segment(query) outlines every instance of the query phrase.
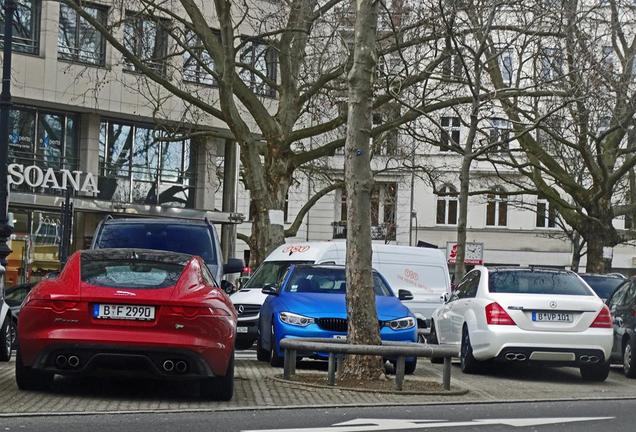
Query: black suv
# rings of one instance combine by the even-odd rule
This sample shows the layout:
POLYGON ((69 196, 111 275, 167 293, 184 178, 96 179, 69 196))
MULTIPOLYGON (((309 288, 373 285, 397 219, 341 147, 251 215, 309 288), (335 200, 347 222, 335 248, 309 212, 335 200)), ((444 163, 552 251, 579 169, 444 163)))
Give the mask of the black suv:
POLYGON ((114 248, 135 248, 161 250, 183 253, 199 256, 205 261, 216 280, 221 281, 224 274, 237 273, 241 272, 243 268, 243 260, 231 258, 223 265, 219 240, 214 226, 206 220, 173 219, 159 218, 126 218, 116 219, 108 217, 97 226, 91 249, 114 248))
POLYGON ((614 336, 614 340, 611 358, 613 362, 623 364, 625 375, 630 378, 636 378, 636 365, 634 365, 634 355, 636 355, 636 277, 633 277, 617 288, 607 302, 609 308, 613 319, 614 336))

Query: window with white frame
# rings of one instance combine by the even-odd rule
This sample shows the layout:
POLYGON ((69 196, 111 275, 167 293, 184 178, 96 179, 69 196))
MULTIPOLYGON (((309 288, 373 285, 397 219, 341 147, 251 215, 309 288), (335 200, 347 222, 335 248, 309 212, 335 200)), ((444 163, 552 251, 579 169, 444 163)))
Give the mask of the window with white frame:
POLYGON ((265 96, 272 97, 276 97, 276 88, 278 57, 278 52, 272 47, 260 40, 251 40, 246 43, 245 47, 240 53, 240 62, 245 66, 240 70, 239 75, 245 84, 251 88, 256 93, 265 96))
POLYGON ((509 149, 510 130, 511 132, 510 122, 506 119, 496 117, 490 119, 489 138, 489 143, 493 145, 497 145, 501 149, 509 149))
MULTIPOLYGON (((39 48, 40 18, 41 4, 41 0, 16 0, 16 7, 13 20, 13 40, 12 47, 14 51, 19 52, 33 54, 38 54, 39 48)), ((0 0, 0 38, 4 40, 4 8, 5 0, 0 0)))
POLYGON ((545 228, 552 228, 556 227, 556 220, 557 214, 554 208, 544 195, 539 194, 537 198, 536 219, 536 227, 545 228))
MULTIPOLYGON (((183 55, 183 79, 186 81, 206 85, 215 85, 216 81, 213 75, 215 69, 215 65, 214 61, 204 46, 200 38, 194 32, 189 30, 186 33, 184 42, 187 47, 183 55)), ((213 30, 216 36, 219 32, 213 30)))
MULTIPOLYGON (((159 73, 165 73, 168 42, 168 33, 167 28, 169 21, 133 12, 127 12, 124 27, 124 46, 128 50, 135 56, 139 58, 145 65, 159 73)), ((139 72, 138 67, 131 63, 126 62, 126 70, 139 72)))
POLYGON ((498 57, 498 61, 501 73, 502 79, 504 84, 507 85, 511 84, 513 80, 513 50, 510 48, 505 48, 500 51, 498 57))
POLYGON ((547 118, 538 126, 536 134, 538 143, 550 154, 556 154, 559 139, 563 134, 563 125, 564 121, 562 117, 558 116, 551 116, 547 118))
POLYGON ((603 68, 609 71, 613 70, 614 64, 614 50, 612 46, 603 46, 601 52, 601 64, 603 68))
MULTIPOLYGON (((58 58, 66 60, 93 65, 104 65, 105 61, 105 40, 103 35, 94 27, 83 18, 71 7, 63 3, 60 3, 59 25, 58 38, 58 58)), ((82 5, 83 11, 104 25, 106 24, 107 14, 107 7, 89 4, 82 5)))
POLYGON ((439 191, 437 196, 436 223, 440 225, 457 225, 458 207, 458 194, 456 188, 451 185, 444 185, 439 191))
POLYGON ((558 48, 550 47, 550 48, 541 48, 540 64, 541 70, 540 75, 543 80, 548 81, 557 79, 558 77, 562 75, 562 56, 561 52, 558 48))
POLYGON ((486 226, 507 226, 508 197, 504 189, 500 187, 497 187, 487 194, 486 215, 486 226))
POLYGON ((450 151, 453 146, 458 146, 460 141, 461 122, 459 117, 442 116, 440 120, 441 129, 440 144, 440 151, 450 151))
POLYGON ((461 61, 461 57, 459 53, 449 53, 442 63, 442 76, 447 79, 454 79, 459 80, 462 76, 462 70, 463 66, 461 61))

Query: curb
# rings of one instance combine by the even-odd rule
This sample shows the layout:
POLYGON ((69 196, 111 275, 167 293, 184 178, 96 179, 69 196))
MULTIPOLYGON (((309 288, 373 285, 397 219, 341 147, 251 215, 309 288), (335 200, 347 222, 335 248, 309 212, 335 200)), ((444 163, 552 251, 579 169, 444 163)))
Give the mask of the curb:
POLYGON ((292 381, 279 377, 268 377, 266 378, 286 385, 303 389, 304 388, 317 388, 331 390, 351 391, 365 393, 375 393, 393 395, 424 395, 447 396, 459 396, 469 393, 468 389, 459 388, 455 390, 445 391, 408 391, 386 390, 382 390, 358 388, 324 385, 312 383, 304 383, 296 381, 292 381))
POLYGON ((636 395, 628 397, 600 397, 578 398, 548 399, 514 399, 483 401, 476 400, 419 402, 415 403, 402 402, 398 403, 376 403, 309 405, 265 406, 228 407, 210 408, 142 410, 102 411, 62 412, 64 411, 49 412, 3 413, 0 413, 0 418, 37 417, 56 416, 80 416, 113 415, 158 414, 197 413, 222 412, 263 411, 313 409, 361 408, 373 407, 414 406, 424 406, 469 405, 482 405, 528 403, 544 403, 590 401, 636 400, 636 395))

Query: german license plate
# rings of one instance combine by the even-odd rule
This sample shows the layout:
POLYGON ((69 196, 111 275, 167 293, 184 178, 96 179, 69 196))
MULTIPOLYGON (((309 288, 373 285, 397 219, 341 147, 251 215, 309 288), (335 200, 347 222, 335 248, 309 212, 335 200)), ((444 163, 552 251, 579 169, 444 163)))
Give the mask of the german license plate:
POLYGON ((128 320, 136 320, 147 321, 154 320, 155 316, 155 306, 112 304, 93 304, 93 317, 97 319, 128 320))
POLYGON ((532 311, 532 321, 539 322, 573 322, 573 316, 571 313, 540 311, 532 311))
POLYGON ((248 327, 243 326, 239 326, 238 328, 237 326, 237 333, 248 333, 248 327))

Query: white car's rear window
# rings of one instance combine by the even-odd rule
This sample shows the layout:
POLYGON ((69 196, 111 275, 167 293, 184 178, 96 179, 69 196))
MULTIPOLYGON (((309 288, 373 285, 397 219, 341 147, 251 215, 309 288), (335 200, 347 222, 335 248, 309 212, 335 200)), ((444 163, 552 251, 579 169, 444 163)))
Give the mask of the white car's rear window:
POLYGON ((501 270, 489 272, 489 282, 488 286, 491 293, 532 294, 571 295, 593 295, 592 291, 574 274, 565 272, 532 270, 501 270))

